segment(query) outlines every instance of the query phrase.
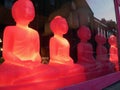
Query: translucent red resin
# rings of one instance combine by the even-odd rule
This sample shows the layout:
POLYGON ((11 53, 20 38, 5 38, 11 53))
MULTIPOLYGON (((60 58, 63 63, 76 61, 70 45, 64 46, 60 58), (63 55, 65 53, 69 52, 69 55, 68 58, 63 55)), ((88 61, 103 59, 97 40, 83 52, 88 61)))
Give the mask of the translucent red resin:
POLYGON ((65 18, 61 17, 62 16, 57 16, 51 21, 50 26, 51 29, 54 34, 54 35, 50 40, 50 62, 48 65, 42 64, 40 64, 41 60, 41 57, 39 53, 40 51, 40 45, 39 36, 37 32, 33 29, 28 26, 35 16, 34 7, 31 1, 29 0, 19 0, 14 3, 14 4, 12 8, 12 13, 13 17, 16 22, 16 26, 8 26, 5 28, 3 40, 3 56, 5 60, 5 62, 4 63, 0 65, 0 90, 51 90, 58 89, 66 86, 71 85, 95 78, 105 74, 111 73, 111 70, 107 71, 103 74, 104 69, 103 71, 102 65, 101 65, 95 61, 95 59, 92 55, 93 53, 91 44, 87 43, 87 40, 89 40, 91 36, 91 34, 88 28, 84 26, 80 28, 80 33, 78 29, 78 36, 80 37, 81 41, 82 42, 78 44, 78 63, 74 64, 72 59, 69 54, 69 46, 70 48, 69 42, 62 36, 67 33, 68 29, 68 26, 66 21, 65 18))
POLYGON ((118 56, 118 52, 117 41, 116 36, 112 35, 111 35, 108 40, 108 41, 110 45, 110 50, 109 48, 110 55, 109 53, 110 57, 111 58, 109 58, 112 63, 114 63, 116 71, 119 71, 119 67, 118 56))
POLYGON ((33 64, 30 65, 31 62, 39 62, 40 64, 41 60, 41 57, 39 53, 40 49, 40 46, 39 35, 37 31, 33 29, 28 26, 30 22, 34 19, 35 14, 34 9, 34 7, 31 1, 29 0, 19 0, 17 1, 16 1, 12 8, 12 14, 14 19, 16 23, 16 25, 14 26, 7 26, 4 31, 3 44, 3 57, 5 60, 5 62, 8 62, 14 64, 25 66, 25 64, 30 66, 33 64))
POLYGON ((50 62, 54 63, 69 64, 73 64, 73 60, 72 59, 69 55, 69 50, 70 46, 68 41, 66 41, 68 40, 64 38, 63 35, 67 33, 68 29, 68 25, 66 20, 60 16, 55 17, 52 21, 51 20, 50 27, 51 29, 54 34, 54 35, 50 40, 50 48, 49 46, 50 50, 50 62))

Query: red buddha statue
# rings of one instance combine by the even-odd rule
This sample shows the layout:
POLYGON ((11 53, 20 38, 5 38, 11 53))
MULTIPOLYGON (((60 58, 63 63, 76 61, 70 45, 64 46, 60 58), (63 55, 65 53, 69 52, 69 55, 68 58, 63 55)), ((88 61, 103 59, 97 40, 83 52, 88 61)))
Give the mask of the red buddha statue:
POLYGON ((51 29, 54 34, 54 35, 55 36, 51 37, 50 42, 50 47, 49 45, 50 51, 50 63, 54 63, 65 64, 73 64, 73 61, 69 54, 69 50, 70 46, 68 41, 62 36, 67 33, 68 29, 68 25, 66 19, 60 16, 57 16, 51 21, 50 26, 51 29))
POLYGON ((95 39, 97 43, 96 54, 96 58, 98 62, 100 62, 103 67, 103 71, 106 73, 109 73, 109 70, 111 73, 112 69, 114 72, 114 66, 109 60, 108 53, 106 52, 108 52, 106 47, 103 45, 106 43, 106 39, 104 35, 102 34, 97 34, 95 37, 95 39))
POLYGON ((41 57, 39 53, 40 49, 39 35, 37 31, 33 29, 28 26, 30 22, 34 19, 35 16, 34 7, 31 1, 29 0, 19 0, 15 2, 12 8, 12 15, 16 23, 16 25, 14 26, 7 26, 4 31, 3 44, 3 56, 5 60, 5 62, 8 62, 14 64, 26 66, 23 64, 27 63, 25 64, 29 63, 34 62, 39 62, 40 64, 41 60, 41 57))
POLYGON ((109 58, 111 62, 115 64, 115 70, 118 71, 119 71, 119 65, 118 58, 118 54, 117 41, 116 36, 112 35, 111 35, 108 40, 108 41, 110 45, 109 54, 110 52, 110 57, 109 58))
POLYGON ((106 38, 101 34, 97 34, 95 37, 96 42, 97 42, 96 55, 96 59, 102 62, 108 62, 109 60, 107 52, 108 52, 106 47, 104 45, 106 42, 106 38))
POLYGON ((88 41, 91 37, 91 33, 88 27, 84 26, 81 26, 78 30, 77 34, 80 39, 80 43, 78 43, 77 50, 77 55, 78 59, 77 63, 81 64, 82 65, 87 69, 85 70, 91 70, 91 67, 93 67, 92 70, 93 68, 96 69, 96 65, 97 65, 94 57, 93 56, 93 49, 91 44, 89 43, 88 42, 88 41))

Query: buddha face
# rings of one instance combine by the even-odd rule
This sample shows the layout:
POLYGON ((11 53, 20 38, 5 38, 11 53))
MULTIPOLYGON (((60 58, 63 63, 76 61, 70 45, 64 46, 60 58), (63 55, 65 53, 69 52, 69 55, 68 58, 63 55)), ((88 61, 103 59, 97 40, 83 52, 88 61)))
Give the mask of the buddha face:
POLYGON ((101 34, 97 34, 95 37, 96 42, 100 44, 105 44, 106 42, 106 38, 101 34))
POLYGON ((81 26, 78 31, 78 37, 82 40, 86 41, 90 39, 91 37, 91 33, 89 29, 90 28, 84 27, 86 26, 81 26))
POLYGON ((29 0, 19 0, 17 1, 16 1, 12 8, 12 13, 13 17, 17 23, 23 24, 27 24, 31 22, 34 18, 35 14, 34 9, 34 7, 31 1, 29 0))
POLYGON ((61 16, 57 16, 51 21, 50 26, 50 27, 54 34, 62 35, 66 33, 67 33, 68 29, 68 25, 66 20, 62 17, 61 16))
POLYGON ((114 45, 118 44, 117 43, 116 36, 113 35, 112 34, 108 40, 109 44, 114 45))

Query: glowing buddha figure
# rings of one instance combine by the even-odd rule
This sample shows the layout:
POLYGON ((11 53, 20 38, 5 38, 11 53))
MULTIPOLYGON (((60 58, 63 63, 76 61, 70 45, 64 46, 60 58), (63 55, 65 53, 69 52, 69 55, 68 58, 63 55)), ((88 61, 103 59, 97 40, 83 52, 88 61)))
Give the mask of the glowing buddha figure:
POLYGON ((72 58, 69 56, 69 50, 70 46, 68 41, 62 36, 67 33, 68 29, 68 25, 66 21, 63 17, 59 16, 57 16, 51 21, 50 26, 51 29, 54 34, 54 35, 50 40, 50 62, 53 63, 68 64, 72 64, 73 62, 72 58))
POLYGON ((107 51, 108 52, 106 47, 103 45, 106 43, 106 39, 104 35, 102 34, 97 34, 95 37, 95 39, 97 43, 96 54, 96 58, 98 62, 100 62, 103 68, 104 73, 105 72, 107 72, 111 71, 109 72, 114 71, 114 64, 112 64, 109 60, 108 55, 107 51))
POLYGON ((110 57, 109 58, 111 62, 115 64, 115 68, 118 72, 119 70, 118 58, 118 54, 117 41, 116 36, 112 35, 111 35, 108 40, 108 41, 110 45, 110 51, 109 49, 110 57))
POLYGON ((93 49, 91 44, 89 43, 88 42, 88 41, 91 37, 91 33, 88 27, 84 26, 81 26, 78 30, 77 35, 78 33, 78 36, 80 39, 81 40, 77 47, 77 55, 78 59, 77 63, 84 64, 85 65, 89 65, 87 66, 91 65, 95 65, 95 58, 93 56, 93 49))
POLYGON ((103 45, 106 43, 106 38, 101 34, 97 34, 95 37, 95 39, 97 43, 96 53, 97 55, 96 54, 96 59, 102 62, 110 61, 109 60, 107 52, 107 48, 103 45))
POLYGON ((38 61, 39 62, 41 61, 41 57, 39 53, 40 45, 39 40, 39 36, 38 32, 28 26, 30 22, 34 19, 35 14, 34 9, 34 7, 31 1, 29 0, 20 0, 16 1, 12 8, 12 15, 16 23, 16 25, 14 26, 7 26, 4 31, 3 44, 3 56, 6 62, 14 63, 18 63, 18 64, 22 62, 20 61, 29 62, 34 62, 38 61))

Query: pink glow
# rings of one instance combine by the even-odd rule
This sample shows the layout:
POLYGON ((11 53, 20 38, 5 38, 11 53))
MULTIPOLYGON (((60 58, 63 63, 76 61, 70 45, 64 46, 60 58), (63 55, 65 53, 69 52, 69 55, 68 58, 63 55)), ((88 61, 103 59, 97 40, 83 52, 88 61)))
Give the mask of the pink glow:
POLYGON ((68 41, 63 37, 63 34, 66 34, 68 30, 68 25, 66 21, 63 17, 59 16, 57 16, 51 21, 50 26, 51 29, 54 34, 54 35, 50 40, 50 62, 60 63, 65 64, 70 63, 68 64, 72 64, 73 62, 72 58, 69 56, 69 50, 70 46, 68 41))
POLYGON ((22 65, 26 63, 27 64, 33 62, 31 61, 36 62, 36 61, 39 62, 41 61, 41 58, 39 52, 40 47, 39 36, 38 32, 33 29, 27 26, 29 25, 29 24, 33 19, 35 15, 34 8, 32 2, 29 0, 20 0, 16 1, 12 8, 12 12, 13 18, 14 18, 16 22, 16 26, 7 26, 4 31, 3 44, 3 56, 7 63, 8 62, 13 63, 18 65, 22 65), (24 63, 21 62, 24 61, 24 63))
POLYGON ((110 58, 109 58, 111 62, 115 64, 115 67, 116 71, 119 71, 118 56, 117 40, 116 37, 117 36, 111 35, 109 39, 108 40, 108 41, 110 45, 110 51, 109 49, 110 54, 110 58))

